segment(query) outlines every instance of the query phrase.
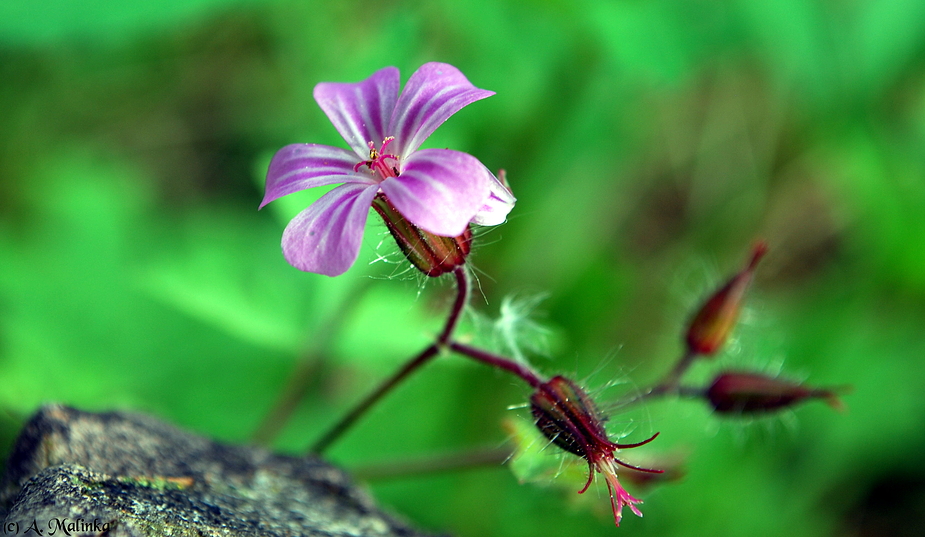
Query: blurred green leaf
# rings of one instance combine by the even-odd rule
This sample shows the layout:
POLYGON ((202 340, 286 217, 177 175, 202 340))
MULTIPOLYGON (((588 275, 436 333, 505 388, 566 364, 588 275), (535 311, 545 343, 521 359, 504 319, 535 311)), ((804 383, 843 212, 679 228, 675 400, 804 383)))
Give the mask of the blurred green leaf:
POLYGON ((160 0, 155 3, 138 0, 90 0, 79 2, 64 0, 52 0, 36 3, 25 0, 11 0, 0 4, 0 41, 35 44, 40 44, 68 39, 93 39, 120 40, 131 39, 139 34, 190 22, 212 14, 218 9, 227 9, 255 3, 265 3, 263 0, 160 0))

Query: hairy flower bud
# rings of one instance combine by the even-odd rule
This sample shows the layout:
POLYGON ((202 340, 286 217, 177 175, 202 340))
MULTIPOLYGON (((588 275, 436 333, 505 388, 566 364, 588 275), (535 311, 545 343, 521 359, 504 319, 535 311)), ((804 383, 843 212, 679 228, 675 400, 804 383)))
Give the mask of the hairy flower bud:
POLYGON ((406 258, 417 268, 427 276, 434 277, 444 274, 465 263, 466 257, 470 253, 471 239, 471 230, 467 227, 463 234, 455 237, 438 236, 423 230, 410 222, 396 209, 384 194, 379 193, 373 201, 372 206, 383 219, 406 258))
POLYGON ((625 504, 638 516, 643 515, 636 505, 643 502, 624 490, 617 477, 617 464, 640 472, 661 473, 661 470, 649 470, 624 463, 615 457, 615 452, 621 449, 637 447, 652 441, 658 434, 642 442, 631 444, 621 444, 610 441, 604 426, 604 421, 590 397, 572 381, 557 375, 539 386, 531 398, 531 409, 540 431, 555 444, 564 450, 585 459, 589 465, 589 476, 585 485, 578 493, 583 493, 589 488, 596 472, 603 474, 609 491, 615 523, 618 527, 622 518, 622 509, 625 504))
POLYGON ((715 410, 721 413, 757 413, 773 411, 796 404, 811 398, 821 398, 834 408, 841 410, 842 404, 833 390, 812 388, 793 382, 756 373, 740 372, 727 372, 718 376, 707 390, 705 395, 715 410))
POLYGON ((751 259, 747 266, 732 278, 706 301, 690 323, 686 336, 687 345, 691 353, 706 355, 712 355, 724 344, 735 325, 737 321, 741 304, 757 264, 767 251, 767 246, 763 241, 754 246, 751 259))
POLYGON ((602 420, 592 400, 573 382, 561 376, 555 376, 531 396, 531 409, 536 421, 537 426, 545 436, 562 449, 586 459, 588 451, 597 442, 608 442, 602 420))

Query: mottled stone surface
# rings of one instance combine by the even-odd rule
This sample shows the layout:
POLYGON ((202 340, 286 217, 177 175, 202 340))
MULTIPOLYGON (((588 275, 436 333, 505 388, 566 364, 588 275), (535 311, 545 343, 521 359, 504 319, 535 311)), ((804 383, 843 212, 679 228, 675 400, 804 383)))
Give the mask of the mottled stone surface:
POLYGON ((418 536, 422 535, 379 510, 368 496, 354 486, 344 472, 316 458, 275 455, 261 448, 223 445, 176 428, 148 416, 125 413, 91 413, 56 405, 45 406, 27 424, 16 441, 0 485, 0 532, 6 535, 23 535, 30 528, 43 530, 37 535, 184 536, 418 536))

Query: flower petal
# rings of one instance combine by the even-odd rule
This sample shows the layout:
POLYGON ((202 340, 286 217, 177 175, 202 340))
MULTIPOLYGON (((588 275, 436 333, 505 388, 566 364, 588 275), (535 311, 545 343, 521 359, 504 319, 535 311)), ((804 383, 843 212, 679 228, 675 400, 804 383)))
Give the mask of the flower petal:
POLYGON ((515 204, 516 200, 509 188, 502 183, 502 182, 491 173, 490 195, 472 220, 472 223, 484 226, 494 226, 505 222, 507 216, 515 204))
POLYGON ((472 85, 458 69, 449 64, 432 62, 422 65, 409 79, 395 107, 388 124, 387 134, 396 137, 396 150, 401 157, 408 157, 440 125, 455 113, 472 102, 494 95, 492 91, 479 89, 472 85))
POLYGON ((354 151, 364 160, 369 156, 368 142, 372 141, 377 147, 384 141, 387 122, 392 114, 398 95, 400 82, 398 69, 394 67, 386 67, 376 72, 364 81, 357 83, 320 83, 315 86, 313 94, 316 101, 341 135, 354 151))
POLYGON ((283 253, 288 262, 299 270, 333 276, 340 275, 351 267, 357 258, 365 224, 372 201, 378 191, 377 185, 348 183, 335 188, 299 214, 289 224, 283 233, 282 244, 283 253))
POLYGON ((277 152, 272 159, 267 173, 265 197, 261 203, 260 208, 284 195, 314 187, 340 183, 355 183, 374 184, 375 180, 368 174, 359 173, 354 171, 357 160, 353 153, 344 149, 315 144, 293 144, 284 147, 277 152))
POLYGON ((411 222, 426 231, 443 236, 457 236, 463 232, 470 221, 484 204, 490 194, 491 173, 474 157, 465 153, 444 149, 428 149, 414 152, 404 164, 401 175, 383 181, 379 186, 398 210, 411 222))

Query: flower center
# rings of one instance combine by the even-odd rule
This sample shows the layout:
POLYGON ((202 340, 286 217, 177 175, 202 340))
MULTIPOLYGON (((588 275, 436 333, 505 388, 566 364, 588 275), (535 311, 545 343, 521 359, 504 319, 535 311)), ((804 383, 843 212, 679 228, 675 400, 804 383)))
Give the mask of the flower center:
POLYGON ((354 171, 358 171, 361 167, 366 166, 370 171, 374 175, 378 174, 381 181, 391 177, 396 177, 400 174, 399 163, 399 157, 385 152, 386 147, 395 139, 393 135, 384 139, 379 149, 377 150, 373 141, 369 141, 368 145, 370 149, 369 160, 362 161, 354 167, 354 171))

